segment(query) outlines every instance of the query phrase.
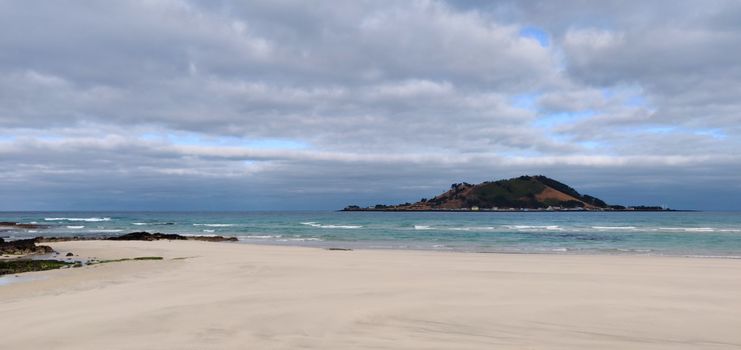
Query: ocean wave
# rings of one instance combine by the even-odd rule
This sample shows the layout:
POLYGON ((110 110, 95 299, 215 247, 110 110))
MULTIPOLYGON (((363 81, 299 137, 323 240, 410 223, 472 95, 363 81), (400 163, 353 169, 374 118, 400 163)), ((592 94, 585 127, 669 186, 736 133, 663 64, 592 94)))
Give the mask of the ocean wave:
POLYGON ((672 231, 696 232, 714 232, 715 230, 714 228, 708 227, 659 227, 659 230, 672 231))
POLYGON ((193 226, 197 226, 216 227, 228 227, 235 226, 235 224, 220 224, 222 223, 216 224, 207 224, 195 223, 197 224, 193 224, 193 226))
MULTIPOLYGON (((190 233, 180 233, 181 236, 192 237, 213 237, 218 236, 214 234, 190 233)), ((203 230, 203 232, 209 233, 214 232, 214 230, 203 230)))
POLYGON ((592 229, 603 230, 634 230, 637 228, 634 226, 592 226, 592 229))
POLYGON ((244 236, 239 236, 239 238, 250 239, 264 239, 279 238, 284 237, 281 235, 248 235, 244 236))
POLYGON ((91 229, 87 231, 89 232, 100 233, 114 233, 121 232, 124 230, 118 229, 91 229))
POLYGON ((148 225, 148 223, 134 222, 136 223, 132 223, 132 225, 141 226, 148 225))
POLYGON ((71 229, 81 229, 85 227, 86 226, 81 225, 79 226, 66 226, 66 228, 71 229))
POLYGON ((333 225, 331 224, 327 225, 321 224, 314 222, 303 222, 300 224, 318 228, 340 229, 356 229, 364 227, 360 225, 333 225))
POLYGON ((723 259, 741 259, 741 256, 731 255, 683 255, 684 257, 691 258, 704 258, 723 259))
POLYGON ((556 225, 510 225, 508 226, 504 226, 510 229, 523 230, 559 230, 557 231, 563 230, 560 226, 556 225))
POLYGON ((639 253, 646 253, 653 252, 653 250, 651 249, 634 249, 620 248, 615 249, 620 252, 639 253))
POLYGON ((313 237, 308 237, 306 238, 288 238, 278 239, 277 241, 283 242, 294 241, 323 241, 322 239, 313 237))
POLYGON ((99 218, 101 217, 80 218, 55 218, 51 217, 53 218, 44 218, 45 221, 73 221, 94 222, 98 222, 109 221, 112 219, 107 217, 99 218))
POLYGON ((433 228, 431 226, 423 225, 414 225, 414 229, 417 230, 432 230, 433 228))
POLYGON ((448 228, 448 230, 457 231, 487 231, 494 230, 497 228, 490 226, 472 226, 470 227, 454 227, 448 228))

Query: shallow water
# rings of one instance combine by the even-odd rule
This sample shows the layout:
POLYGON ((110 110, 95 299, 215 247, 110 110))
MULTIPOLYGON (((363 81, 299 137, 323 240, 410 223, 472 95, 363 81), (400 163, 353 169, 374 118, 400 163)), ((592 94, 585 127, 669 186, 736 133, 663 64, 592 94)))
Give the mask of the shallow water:
POLYGON ((46 229, 15 229, 0 232, 0 236, 13 239, 40 236, 112 236, 135 231, 174 233, 189 235, 213 235, 236 236, 240 241, 249 243, 329 247, 444 250, 480 252, 580 254, 619 254, 704 256, 741 258, 741 212, 453 212, 326 212, 50 212, 0 212, 0 220, 49 225, 46 229))

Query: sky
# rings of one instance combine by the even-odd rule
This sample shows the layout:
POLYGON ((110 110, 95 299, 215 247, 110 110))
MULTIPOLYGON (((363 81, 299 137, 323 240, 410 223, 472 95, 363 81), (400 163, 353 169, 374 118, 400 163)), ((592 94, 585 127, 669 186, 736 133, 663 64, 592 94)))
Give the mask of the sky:
POLYGON ((733 0, 575 1, 378 0, 334 1, 253 0, 20 1, 0 0, 0 210, 321 210, 380 203, 411 202, 443 192, 455 181, 472 183, 541 173, 615 205, 665 205, 676 209, 741 210, 741 2, 733 0))

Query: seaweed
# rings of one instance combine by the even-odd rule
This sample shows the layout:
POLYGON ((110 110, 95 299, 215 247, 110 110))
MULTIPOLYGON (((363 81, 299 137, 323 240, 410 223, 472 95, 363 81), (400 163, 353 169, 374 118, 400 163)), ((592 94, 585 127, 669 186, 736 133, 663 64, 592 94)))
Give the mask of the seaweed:
POLYGON ((80 262, 68 262, 57 260, 38 260, 17 259, 13 260, 0 260, 0 275, 49 270, 57 269, 70 266, 75 267, 82 266, 80 262))

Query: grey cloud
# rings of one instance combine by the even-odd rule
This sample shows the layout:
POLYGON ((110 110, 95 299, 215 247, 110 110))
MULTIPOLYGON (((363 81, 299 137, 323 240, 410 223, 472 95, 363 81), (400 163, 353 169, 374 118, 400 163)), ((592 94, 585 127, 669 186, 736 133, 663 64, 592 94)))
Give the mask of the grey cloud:
MULTIPOLYGON (((148 208, 164 208, 178 195, 211 208, 258 208, 257 202, 281 208, 288 201, 298 209, 325 195, 324 209, 355 197, 366 202, 394 193, 392 200, 429 195, 455 181, 479 181, 528 173, 546 173, 597 191, 602 184, 621 200, 627 187, 658 188, 663 192, 680 182, 701 186, 729 186, 741 163, 738 159, 741 73, 736 51, 741 45, 741 6, 732 1, 712 1, 700 7, 692 1, 629 2, 473 1, 201 1, 169 0, 104 3, 71 1, 0 3, 0 172, 4 180, 0 194, 30 208, 50 208, 74 197, 80 209, 105 202, 112 208, 136 205, 124 196, 138 196, 148 208), (551 42, 546 47, 519 32, 530 27, 543 29, 551 42), (249 146, 250 141, 270 140, 262 147, 249 146), (283 139, 306 147, 280 146, 283 139), (233 194, 256 200, 245 204, 233 194)), ((689 203, 688 196, 666 194, 671 203, 689 203)))

